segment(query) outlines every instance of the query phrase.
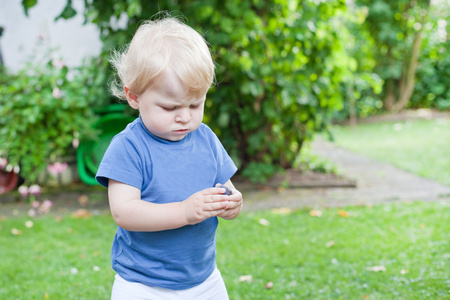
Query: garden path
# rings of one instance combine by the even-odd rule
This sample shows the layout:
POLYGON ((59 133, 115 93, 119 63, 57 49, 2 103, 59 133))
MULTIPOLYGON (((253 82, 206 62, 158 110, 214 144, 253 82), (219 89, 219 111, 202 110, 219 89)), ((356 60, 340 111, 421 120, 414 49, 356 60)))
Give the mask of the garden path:
POLYGON ((322 207, 340 207, 352 205, 374 205, 382 203, 398 201, 413 201, 417 200, 428 201, 450 201, 450 187, 399 169, 391 165, 374 160, 339 147, 332 143, 318 139, 312 143, 312 153, 326 159, 335 164, 342 175, 356 181, 356 187, 311 188, 257 191, 246 191, 244 210, 257 210, 286 207, 292 209, 303 207, 317 208, 322 207))

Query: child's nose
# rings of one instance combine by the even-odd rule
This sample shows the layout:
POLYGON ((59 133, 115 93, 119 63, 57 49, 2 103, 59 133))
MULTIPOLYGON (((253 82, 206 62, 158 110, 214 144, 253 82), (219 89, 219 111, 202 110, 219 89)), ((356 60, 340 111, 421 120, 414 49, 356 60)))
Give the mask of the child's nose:
POLYGON ((185 123, 189 122, 191 119, 191 113, 189 108, 182 108, 184 109, 180 109, 178 115, 176 117, 176 122, 185 123))

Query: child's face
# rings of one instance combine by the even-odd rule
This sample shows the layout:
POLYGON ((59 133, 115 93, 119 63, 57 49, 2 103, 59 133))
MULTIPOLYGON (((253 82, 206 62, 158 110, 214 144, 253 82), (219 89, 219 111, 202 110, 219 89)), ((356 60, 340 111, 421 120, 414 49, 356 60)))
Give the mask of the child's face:
POLYGON ((134 94, 126 89, 127 99, 131 107, 139 110, 143 122, 147 129, 153 134, 161 138, 171 141, 178 141, 183 139, 187 134, 196 130, 202 122, 206 95, 199 97, 191 94, 188 89, 169 68, 161 79, 160 84, 156 87, 148 88, 140 95, 134 94))

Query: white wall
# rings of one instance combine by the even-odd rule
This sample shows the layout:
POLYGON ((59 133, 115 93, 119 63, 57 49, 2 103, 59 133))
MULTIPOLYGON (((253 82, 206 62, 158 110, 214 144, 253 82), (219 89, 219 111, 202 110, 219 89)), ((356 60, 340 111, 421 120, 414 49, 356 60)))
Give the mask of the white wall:
POLYGON ((101 48, 101 43, 99 39, 99 32, 95 25, 89 24, 83 25, 84 19, 83 14, 84 4, 84 0, 73 0, 72 4, 78 13, 74 18, 68 20, 60 19, 56 22, 54 22, 55 17, 59 15, 66 3, 66 0, 38 0, 38 4, 28 11, 28 17, 25 16, 20 0, 0 0, 0 24, 4 29, 2 37, 0 37, 0 49, 3 59, 4 64, 9 70, 16 71, 24 66, 24 64, 31 55, 46 53, 45 48, 50 49, 56 49, 57 55, 62 57, 64 62, 69 66, 73 66, 80 65, 84 57, 100 55, 101 48))

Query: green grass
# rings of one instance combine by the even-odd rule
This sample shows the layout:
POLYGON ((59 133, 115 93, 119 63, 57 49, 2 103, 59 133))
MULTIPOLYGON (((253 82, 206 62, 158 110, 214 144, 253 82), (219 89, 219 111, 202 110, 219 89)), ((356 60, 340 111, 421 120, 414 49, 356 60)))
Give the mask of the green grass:
MULTIPOLYGON (((340 216, 338 208, 323 209, 321 217, 312 217, 308 209, 281 214, 269 211, 243 213, 234 221, 221 221, 217 235, 217 263, 226 282, 231 299, 405 299, 450 299, 449 261, 450 257, 450 201, 387 204, 371 207, 344 207, 349 217, 340 216), (251 281, 239 281, 243 275, 252 275, 251 281), (382 267, 384 271, 374 272, 372 267, 382 267), (269 289, 265 287, 271 281, 274 286, 269 289), (266 220, 267 226, 260 224, 262 219, 266 220)), ((34 219, 19 217, 0 219, 0 299, 109 299, 114 273, 110 266, 110 249, 116 226, 110 215, 90 217, 86 219, 75 219, 69 216, 59 218, 48 215, 34 219), (25 224, 31 220, 34 225, 28 228, 25 224)), ((334 132, 337 144, 418 174, 450 185, 450 120, 431 120, 408 122, 359 125, 355 128, 335 127, 334 132)))
MULTIPOLYGON (((350 217, 341 216, 338 209, 324 209, 321 217, 312 217, 307 209, 281 214, 273 211, 253 212, 244 213, 235 221, 221 221, 217 235, 217 263, 226 282, 231 299, 448 299, 450 286, 448 267, 450 247, 450 207, 448 202, 431 203, 416 202, 390 204, 371 207, 352 207, 344 208, 350 217), (375 272, 368 269, 375 266, 385 266, 385 271, 375 272), (252 275, 252 280, 242 282, 238 279, 244 275, 252 275), (267 226, 261 225, 261 218, 271 223, 267 226), (273 282, 273 288, 265 289, 267 282, 273 282)), ((33 220, 33 227, 27 228, 24 223, 30 219, 21 217, 0 220, 0 299, 108 299, 114 274, 110 267, 109 252, 116 225, 110 216, 95 216, 85 219, 74 219, 69 216, 61 218, 45 216, 33 220), (12 235, 13 228, 21 231, 21 235, 12 235)))
POLYGON ((100 216, 83 219, 75 219, 70 217, 56 218, 46 216, 35 219, 25 218, 14 218, 0 221, 0 299, 45 299, 47 294, 48 299, 106 299, 111 289, 114 273, 110 265, 109 253, 116 226, 110 216, 100 216), (30 228, 25 227, 25 222, 31 220, 34 225, 30 228), (10 232, 15 229, 22 231, 21 235, 14 235, 10 232))
POLYGON ((359 124, 354 128, 347 126, 335 126, 332 131, 336 144, 348 149, 388 163, 421 176, 438 181, 446 185, 450 185, 450 119, 432 119, 390 123, 379 123, 359 124))

